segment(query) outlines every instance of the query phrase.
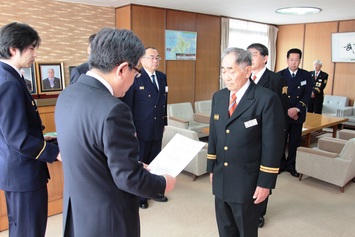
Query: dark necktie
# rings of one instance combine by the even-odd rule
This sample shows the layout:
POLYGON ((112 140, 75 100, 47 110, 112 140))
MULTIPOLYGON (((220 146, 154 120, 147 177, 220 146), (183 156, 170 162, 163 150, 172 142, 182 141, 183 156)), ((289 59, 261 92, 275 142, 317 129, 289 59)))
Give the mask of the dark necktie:
POLYGON ((155 80, 155 75, 154 74, 150 77, 152 77, 152 82, 156 90, 158 91, 158 87, 155 80))
POLYGON ((230 116, 232 115, 234 111, 237 106, 236 98, 237 100, 235 93, 233 93, 231 97, 231 98, 228 111, 229 112, 229 116, 230 116))
POLYGON ((296 77, 295 76, 295 73, 292 73, 292 78, 296 77))

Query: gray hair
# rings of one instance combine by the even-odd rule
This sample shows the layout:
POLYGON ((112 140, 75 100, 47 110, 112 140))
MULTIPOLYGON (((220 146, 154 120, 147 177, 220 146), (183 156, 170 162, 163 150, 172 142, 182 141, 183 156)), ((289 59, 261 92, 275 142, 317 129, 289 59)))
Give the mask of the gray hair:
POLYGON ((313 63, 313 65, 317 65, 322 66, 322 61, 320 60, 315 60, 313 63))
POLYGON ((250 52, 240 48, 233 47, 225 49, 222 55, 222 61, 224 57, 230 54, 233 54, 235 57, 235 63, 243 68, 244 68, 247 66, 251 66, 252 64, 252 57, 250 52))
POLYGON ((138 64, 139 59, 145 54, 145 50, 143 45, 141 41, 132 31, 124 29, 110 28, 104 28, 98 32, 91 43, 91 50, 89 58, 89 63, 90 69, 95 68, 105 73, 112 71, 114 68, 124 62, 126 62, 134 66, 138 64))

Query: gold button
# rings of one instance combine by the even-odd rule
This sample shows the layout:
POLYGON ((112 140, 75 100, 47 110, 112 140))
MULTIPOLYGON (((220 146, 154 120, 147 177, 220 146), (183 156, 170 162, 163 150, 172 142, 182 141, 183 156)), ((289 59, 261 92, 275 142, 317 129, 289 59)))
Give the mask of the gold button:
POLYGON ((226 133, 229 134, 230 132, 229 128, 228 130, 227 128, 226 133))
POLYGON ((32 106, 36 105, 35 104, 33 100, 32 102, 32 106))
POLYGON ((288 96, 289 99, 291 96, 288 96))
POLYGON ((224 150, 228 150, 228 147, 226 146, 225 145, 224 150))
POLYGON ((300 86, 298 86, 298 89, 300 89, 300 86))
POLYGON ((151 97, 151 95, 148 95, 148 97, 151 97))
POLYGON ((228 162, 224 162, 224 166, 228 166, 228 162))
POLYGON ((156 117, 153 118, 156 120, 156 117))
POLYGON ((296 97, 299 98, 299 96, 296 97))

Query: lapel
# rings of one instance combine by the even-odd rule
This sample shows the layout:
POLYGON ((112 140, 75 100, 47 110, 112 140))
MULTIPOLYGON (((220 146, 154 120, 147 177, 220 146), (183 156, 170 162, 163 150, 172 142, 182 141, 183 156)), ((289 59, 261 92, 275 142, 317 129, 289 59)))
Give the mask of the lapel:
POLYGON ((7 64, 2 62, 0 62, 1 67, 5 70, 12 74, 13 78, 19 82, 23 87, 27 94, 31 99, 33 102, 34 104, 35 102, 31 94, 27 88, 26 83, 22 77, 18 74, 16 70, 7 64))
POLYGON ((261 87, 266 87, 269 83, 270 82, 270 78, 269 76, 270 74, 268 69, 267 68, 261 77, 258 83, 258 85, 263 86, 261 87))
MULTIPOLYGON (((229 122, 230 122, 236 119, 242 115, 248 108, 254 104, 255 100, 254 96, 255 94, 256 86, 257 88, 256 84, 251 82, 248 88, 240 101, 237 106, 234 112, 230 118, 229 117, 229 122)), ((227 111, 228 114, 228 108, 226 111, 227 111)))

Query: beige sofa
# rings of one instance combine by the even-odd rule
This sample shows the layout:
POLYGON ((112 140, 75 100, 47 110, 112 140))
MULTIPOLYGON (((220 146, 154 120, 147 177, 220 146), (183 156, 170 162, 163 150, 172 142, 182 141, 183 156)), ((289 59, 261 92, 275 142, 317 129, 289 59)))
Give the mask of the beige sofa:
MULTIPOLYGON (((185 167, 184 171, 186 171, 192 174, 193 174, 193 180, 195 181, 197 177, 206 173, 207 159, 207 143, 206 145, 189 164, 185 167)), ((186 129, 172 126, 165 126, 165 128, 163 136, 162 147, 165 147, 172 138, 178 133, 184 136, 194 140, 199 141, 199 139, 197 133, 191 130, 186 129)))
POLYGON ((169 125, 186 129, 194 131, 197 133, 199 138, 208 136, 208 134, 203 131, 203 129, 207 129, 209 126, 209 119, 204 116, 194 113, 191 102, 181 102, 183 103, 179 103, 169 104, 167 105, 168 125, 169 125))
POLYGON ((343 123, 344 126, 349 127, 355 128, 355 102, 353 106, 354 107, 351 107, 339 108, 337 111, 338 116, 348 118, 348 121, 343 123))
POLYGON ((312 177, 335 185, 340 187, 341 192, 344 192, 344 186, 351 180, 355 181, 355 138, 348 140, 348 141, 336 138, 323 137, 318 140, 318 147, 314 148, 299 147, 297 150, 297 157, 296 168, 300 175, 299 180, 302 180, 303 175, 311 176, 312 177))
POLYGON ((324 97, 323 104, 322 113, 323 115, 334 116, 341 116, 337 113, 339 113, 338 109, 342 109, 348 106, 348 98, 344 96, 329 95, 325 95, 324 97))

